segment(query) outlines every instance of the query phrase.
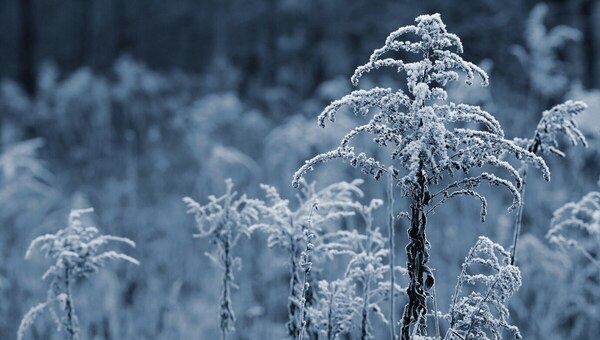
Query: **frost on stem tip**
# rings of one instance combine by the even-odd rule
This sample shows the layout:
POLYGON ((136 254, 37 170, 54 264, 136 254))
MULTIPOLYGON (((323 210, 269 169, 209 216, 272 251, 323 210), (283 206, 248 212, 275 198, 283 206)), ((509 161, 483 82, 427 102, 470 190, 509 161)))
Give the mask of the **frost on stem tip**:
POLYGON ((545 153, 554 153, 564 158, 564 153, 558 149, 558 136, 562 134, 566 136, 574 147, 580 143, 587 148, 587 142, 584 135, 578 128, 574 118, 588 108, 585 102, 568 100, 564 103, 555 106, 549 110, 544 111, 541 119, 537 126, 533 140, 528 141, 531 151, 536 152, 539 150, 545 153))

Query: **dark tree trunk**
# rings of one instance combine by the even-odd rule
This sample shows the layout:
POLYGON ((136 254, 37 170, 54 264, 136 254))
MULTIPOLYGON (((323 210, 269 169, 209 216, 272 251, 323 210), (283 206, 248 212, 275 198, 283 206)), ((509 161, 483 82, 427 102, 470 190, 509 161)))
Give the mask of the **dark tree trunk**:
POLYGON ((424 320, 427 309, 426 299, 428 295, 427 291, 433 284, 433 277, 430 270, 427 266, 429 255, 427 250, 429 246, 425 233, 426 223, 425 208, 428 203, 428 194, 424 173, 420 172, 417 185, 416 185, 412 195, 411 212, 411 225, 408 231, 409 242, 406 247, 407 259, 407 267, 409 278, 409 284, 407 290, 408 301, 404 309, 401 336, 401 340, 409 340, 411 333, 411 325, 419 328, 417 333, 424 335, 426 326, 424 320))
POLYGON ((121 55, 126 52, 129 52, 131 48, 131 41, 130 37, 127 10, 127 1, 119 0, 114 0, 113 9, 115 11, 113 12, 115 25, 114 32, 115 36, 114 49, 114 59, 118 58, 121 55))
POLYGON ((88 57, 93 55, 90 50, 91 50, 93 36, 91 26, 92 28, 92 20, 93 10, 92 8, 93 4, 93 0, 80 0, 80 17, 79 48, 77 58, 77 66, 81 67, 89 63, 88 57))
POLYGON ((600 20, 600 2, 593 0, 582 1, 581 10, 581 16, 583 19, 583 39, 582 43, 584 62, 583 80, 586 87, 592 87, 600 85, 600 71, 597 59, 600 48, 600 23, 597 21, 600 20))
POLYGON ((19 25, 20 25, 18 50, 19 64, 19 79, 24 89, 29 95, 33 95, 36 89, 35 72, 35 59, 34 55, 35 35, 35 30, 33 10, 33 0, 20 0, 16 2, 19 4, 19 25))

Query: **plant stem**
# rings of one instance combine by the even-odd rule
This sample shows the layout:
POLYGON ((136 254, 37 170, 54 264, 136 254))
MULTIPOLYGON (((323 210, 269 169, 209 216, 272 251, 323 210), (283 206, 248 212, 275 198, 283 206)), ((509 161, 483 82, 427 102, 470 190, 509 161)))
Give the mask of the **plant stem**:
POLYGON ((393 167, 390 167, 388 175, 388 187, 387 191, 388 205, 388 222, 389 244, 390 289, 390 334, 391 340, 396 340, 395 319, 395 243, 394 220, 394 197, 393 192, 394 186, 393 167))
POLYGON ((65 309, 67 320, 66 324, 67 340, 76 340, 78 337, 76 330, 76 327, 74 323, 75 316, 74 315, 74 310, 73 305, 71 299, 72 294, 71 293, 71 285, 70 272, 70 268, 67 266, 65 269, 65 291, 66 295, 65 304, 65 309))
POLYGON ((290 260, 290 292, 288 306, 288 321, 287 325, 288 331, 288 335, 293 339, 297 338, 299 330, 297 323, 296 311, 297 307, 296 302, 296 287, 300 281, 298 275, 297 260, 296 256, 297 250, 296 244, 293 236, 289 234, 290 240, 290 254, 289 252, 290 260))
POLYGON ((361 317, 361 323, 360 340, 367 340, 369 336, 369 315, 368 310, 370 286, 370 279, 368 276, 364 284, 363 293, 363 303, 361 317))
MULTIPOLYGON (((310 266, 308 266, 306 270, 305 268, 304 275, 302 285, 302 293, 300 309, 300 333, 298 338, 299 340, 303 340, 304 339, 305 327, 305 312, 306 294, 308 290, 307 284, 309 273, 310 275, 310 266)), ((307 254, 306 262, 310 261, 309 260, 307 254)))
POLYGON ((230 302, 230 288, 232 276, 232 260, 230 250, 230 235, 228 232, 225 236, 225 240, 222 241, 224 266, 223 283, 221 301, 221 340, 227 340, 227 336, 230 326, 230 322, 234 322, 234 317, 230 302))
POLYGON ((312 268, 311 256, 310 255, 313 248, 312 239, 316 236, 312 231, 312 217, 315 210, 317 210, 317 202, 315 201, 312 206, 307 222, 307 225, 303 226, 303 230, 306 244, 303 252, 301 255, 301 262, 300 264, 304 270, 304 273, 302 285, 302 295, 300 301, 300 331, 299 340, 303 340, 305 332, 306 324, 305 316, 306 312, 305 310, 306 300, 310 286, 309 282, 310 278, 309 276, 312 268))
POLYGON ((335 295, 337 289, 333 288, 330 296, 328 310, 328 314, 327 335, 327 339, 329 340, 333 340, 334 338, 333 328, 332 326, 333 320, 332 315, 333 317, 333 310, 332 312, 333 304, 333 299, 335 295))
POLYGON ((433 288, 433 300, 435 316, 436 338, 437 337, 439 340, 440 336, 440 329, 439 324, 438 309, 437 302, 436 289, 435 285, 431 288, 433 288))
POLYGON ((519 189, 519 193, 521 197, 521 205, 518 207, 514 230, 513 241, 511 249, 510 260, 510 264, 514 266, 516 259, 516 253, 517 247, 522 225, 522 218, 524 206, 524 196, 526 183, 527 169, 527 164, 524 164, 521 171, 522 183, 521 187, 519 189))
POLYGON ((424 283, 424 278, 425 274, 430 272, 426 264, 429 257, 427 250, 427 243, 425 232, 426 223, 425 208, 427 202, 425 197, 429 195, 426 189, 426 182, 421 163, 416 185, 412 192, 411 215, 411 225, 408 231, 409 242, 406 247, 407 259, 407 269, 409 277, 409 285, 407 289, 408 301, 404 309, 401 337, 402 340, 410 340, 410 327, 413 323, 421 331, 416 334, 424 334, 426 325, 421 319, 421 315, 426 315, 427 309, 426 301, 427 295, 424 283))

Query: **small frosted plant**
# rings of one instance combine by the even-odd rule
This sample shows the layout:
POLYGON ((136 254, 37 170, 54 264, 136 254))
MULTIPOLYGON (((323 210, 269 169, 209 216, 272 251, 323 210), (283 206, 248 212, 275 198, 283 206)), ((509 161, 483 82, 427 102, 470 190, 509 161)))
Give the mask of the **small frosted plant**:
POLYGON ((598 250, 600 246, 600 192, 590 192, 583 197, 579 202, 570 202, 555 211, 551 223, 551 227, 546 236, 550 243, 554 244, 564 251, 571 249, 575 249, 583 254, 587 259, 600 268, 600 260, 598 257, 598 250))
POLYGON ((449 320, 450 326, 444 339, 479 340, 501 340, 503 330, 507 330, 514 334, 515 338, 520 339, 521 335, 517 327, 508 323, 509 311, 507 306, 508 300, 521 286, 521 276, 518 268, 508 263, 509 253, 501 246, 484 237, 480 237, 475 245, 469 252, 462 266, 451 304, 449 314, 444 317, 449 320), (470 294, 463 294, 463 290, 467 284, 471 289, 470 294))
MULTIPOLYGON (((587 148, 587 143, 583 134, 578 128, 574 118, 581 113, 587 108, 586 104, 580 101, 573 101, 569 100, 562 104, 557 105, 551 109, 544 112, 537 126, 532 139, 515 139, 515 142, 535 154, 543 153, 546 154, 555 154, 561 157, 566 156, 559 148, 559 144, 558 139, 560 135, 565 135, 573 146, 580 144, 587 148)), ((522 203, 518 208, 515 223, 513 242, 511 249, 511 264, 515 264, 517 247, 522 225, 522 218, 524 206, 522 203)), ((528 164, 524 162, 519 171, 523 182, 519 189, 522 201, 525 192, 528 164)))
POLYGON ((356 320, 358 319, 358 311, 362 305, 362 299, 356 295, 356 284, 350 278, 344 278, 329 282, 323 280, 318 282, 318 299, 315 305, 308 308, 307 313, 313 321, 313 325, 318 331, 319 339, 333 340, 338 339, 344 335, 349 335, 355 327, 356 320))
MULTIPOLYGON (((329 246, 333 254, 344 255, 349 255, 350 259, 344 277, 358 283, 360 291, 361 304, 356 312, 359 316, 358 328, 359 340, 373 339, 371 319, 370 321, 371 312, 375 312, 384 323, 389 323, 381 310, 379 303, 391 295, 395 295, 403 289, 396 285, 392 288, 387 276, 390 271, 389 264, 384 261, 389 255, 388 241, 373 224, 373 211, 382 205, 383 201, 376 199, 365 206, 358 203, 354 204, 365 225, 365 234, 360 234, 356 231, 338 231, 329 246)), ((395 267, 395 271, 405 272, 405 268, 395 267)))
POLYGON ((233 251, 241 235, 249 235, 251 225, 258 221, 260 214, 261 201, 248 198, 244 195, 238 197, 237 192, 233 191, 233 182, 229 179, 225 180, 226 190, 221 197, 209 196, 207 205, 202 205, 187 196, 183 199, 189 208, 188 213, 194 214, 198 231, 193 237, 208 238, 216 247, 216 254, 205 253, 223 272, 220 297, 220 308, 219 312, 221 336, 223 340, 227 339, 229 333, 234 330, 235 317, 231 300, 231 289, 235 287, 233 269, 241 265, 241 259, 233 255, 233 251))
POLYGON ((562 290, 570 292, 560 297, 561 309, 558 311, 562 322, 569 322, 570 328, 561 330, 563 338, 575 339, 594 338, 600 329, 598 310, 598 304, 600 300, 600 256, 598 251, 600 247, 600 192, 590 192, 577 202, 570 202, 555 211, 551 222, 551 226, 546 236, 547 240, 569 256, 570 260, 567 265, 560 266, 560 270, 567 274, 566 286, 562 290))
MULTIPOLYGON (((392 269, 385 261, 389 256, 388 240, 382 235, 378 228, 373 227, 373 211, 383 204, 382 200, 374 199, 367 205, 363 205, 358 202, 349 203, 358 213, 361 218, 365 228, 365 235, 354 230, 350 231, 340 230, 322 235, 323 243, 322 247, 327 250, 329 256, 348 256, 349 260, 343 278, 330 283, 331 287, 344 287, 340 291, 346 291, 347 299, 343 313, 344 319, 351 318, 356 318, 354 327, 358 332, 358 339, 369 339, 373 338, 370 316, 374 311, 384 323, 389 323, 379 307, 381 301, 402 291, 401 287, 395 284, 393 290, 391 282, 387 280, 387 275, 392 269), (354 286, 353 291, 349 291, 348 285, 354 286), (356 297, 357 285, 359 293, 356 297)), ((393 270, 405 273, 405 269, 401 267, 394 267, 393 270)), ((320 332, 330 334, 329 329, 319 328, 320 332)))
MULTIPOLYGON (((354 196, 362 197, 363 194, 359 187, 363 180, 356 180, 352 182, 339 182, 318 190, 311 184, 301 181, 302 189, 298 199, 298 207, 294 209, 290 205, 289 200, 283 199, 274 187, 266 185, 261 185, 266 195, 266 204, 261 207, 265 220, 251 228, 262 230, 268 234, 268 247, 278 247, 284 249, 288 256, 290 283, 287 330, 290 338, 295 339, 299 337, 301 326, 301 317, 305 318, 300 313, 300 302, 306 294, 306 288, 301 279, 301 274, 306 269, 302 267, 301 263, 313 261, 303 261, 303 252, 309 242, 308 235, 316 235, 322 232, 323 224, 348 216, 354 215, 353 206, 354 196), (316 202, 319 211, 314 210, 316 202), (306 224, 310 219, 310 226, 306 224)), ((310 251, 317 260, 325 257, 326 248, 312 240, 313 247, 310 251)), ((315 268, 311 262, 311 269, 314 275, 315 268)))
POLYGON ((114 251, 102 251, 103 246, 110 241, 121 242, 135 248, 135 243, 127 238, 101 234, 94 226, 84 226, 80 216, 84 214, 93 212, 93 208, 85 209, 72 210, 69 216, 68 226, 54 234, 47 234, 38 237, 31 242, 26 254, 27 259, 31 257, 37 247, 48 257, 52 258, 56 262, 43 274, 42 279, 50 281, 46 301, 31 308, 22 319, 18 332, 18 340, 23 339, 27 330, 34 324, 35 320, 44 310, 48 309, 60 330, 65 330, 67 340, 75 340, 79 339, 78 319, 76 315, 72 293, 72 286, 77 279, 85 278, 101 269, 108 260, 123 260, 133 264, 140 265, 137 260, 127 255, 114 251))
POLYGON ((444 88, 450 82, 459 79, 459 71, 466 73, 466 83, 472 83, 476 75, 480 77, 482 85, 488 85, 488 77, 482 69, 460 57, 463 47, 458 36, 447 32, 439 14, 418 16, 417 24, 400 28, 389 35, 383 47, 375 50, 366 64, 358 67, 351 79, 355 86, 365 74, 377 69, 391 67, 406 77, 405 84, 406 90, 376 87, 368 90, 357 90, 328 105, 318 117, 319 125, 324 126, 326 120, 335 121, 337 112, 344 106, 350 106, 356 115, 373 115, 366 124, 356 127, 346 134, 338 148, 310 159, 295 173, 292 184, 298 185, 300 178, 317 164, 335 159, 342 159, 377 179, 393 164, 392 173, 403 194, 411 200, 409 217, 411 224, 408 231, 409 243, 406 248, 409 283, 407 290, 408 299, 402 318, 401 338, 408 340, 412 334, 424 336, 426 332, 427 299, 431 296, 428 291, 433 285, 433 274, 428 265, 430 245, 426 237, 427 214, 451 197, 470 196, 482 201, 481 218, 485 218, 487 201, 476 189, 480 184, 487 183, 508 188, 513 197, 512 209, 522 204, 518 188, 521 184, 521 178, 517 170, 501 157, 510 154, 541 169, 545 178, 549 180, 549 171, 542 158, 506 139, 497 119, 477 106, 447 102, 447 93, 444 88), (371 134, 374 144, 389 152, 390 157, 377 159, 358 150, 352 143, 355 137, 362 134, 371 134), (513 177, 514 183, 487 172, 472 175, 472 170, 489 165, 507 172, 513 177), (445 174, 452 176, 455 171, 462 171, 466 176, 432 193, 431 186, 440 185, 445 174), (411 62, 384 56, 390 52, 403 52, 415 54, 420 60, 411 62))

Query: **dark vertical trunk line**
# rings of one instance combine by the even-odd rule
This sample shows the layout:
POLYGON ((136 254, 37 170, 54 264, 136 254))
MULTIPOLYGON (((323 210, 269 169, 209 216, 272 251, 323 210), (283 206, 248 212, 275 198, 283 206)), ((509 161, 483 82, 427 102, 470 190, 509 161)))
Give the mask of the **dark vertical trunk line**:
POLYGON ((85 66, 88 62, 88 55, 94 56, 91 52, 90 46, 92 46, 92 40, 93 36, 91 28, 92 26, 91 18, 92 20, 93 10, 92 8, 93 4, 93 0, 84 0, 80 2, 80 17, 79 48, 77 58, 77 67, 81 67, 85 66))
POLYGON ((20 0, 16 2, 19 4, 20 26, 20 31, 18 52, 19 60, 19 79, 25 91, 30 95, 34 95, 36 90, 34 49, 35 41, 35 25, 33 11, 33 0, 20 0))
POLYGON ((411 225, 408 231, 409 242, 406 247, 407 261, 407 267, 409 278, 409 285, 407 289, 408 302, 404 308, 401 335, 401 340, 409 340, 411 332, 411 325, 419 328, 419 334, 425 334, 425 329, 426 325, 422 318, 424 317, 427 311, 427 307, 426 303, 427 295, 426 291, 432 284, 432 278, 430 270, 426 265, 428 261, 429 255, 427 250, 428 246, 425 232, 426 224, 425 207, 427 204, 428 193, 426 189, 426 181, 422 170, 418 177, 418 183, 412 195, 411 212, 411 225))
POLYGON ((600 13, 600 2, 591 0, 589 1, 583 1, 581 7, 581 15, 583 19, 583 37, 582 46, 585 66, 583 76, 584 83, 588 88, 596 86, 600 84, 600 80, 595 78, 600 77, 600 70, 598 70, 597 59, 596 55, 600 49, 600 24, 597 23, 597 17, 600 13))
POLYGON ((113 59, 117 59, 121 55, 126 52, 129 52, 132 46, 132 42, 128 31, 129 27, 127 11, 127 1, 119 0, 114 0, 113 7, 114 12, 113 13, 115 25, 114 32, 115 36, 114 51, 114 55, 113 59))

